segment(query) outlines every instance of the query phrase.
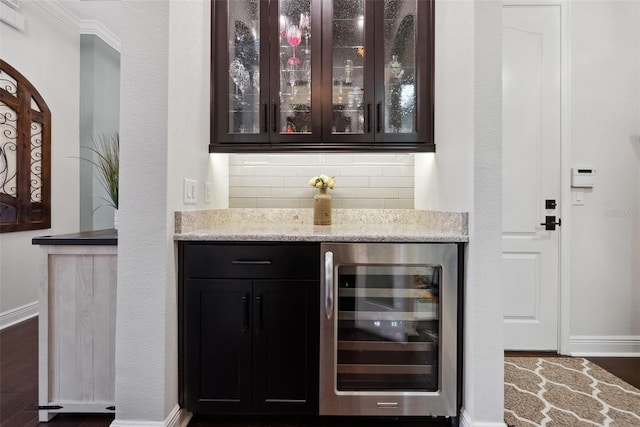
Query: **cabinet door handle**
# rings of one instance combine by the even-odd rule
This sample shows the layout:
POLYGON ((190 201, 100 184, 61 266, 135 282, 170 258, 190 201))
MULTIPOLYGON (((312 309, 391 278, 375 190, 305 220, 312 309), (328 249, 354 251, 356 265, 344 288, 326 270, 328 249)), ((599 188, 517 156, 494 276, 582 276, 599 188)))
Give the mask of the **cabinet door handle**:
POLYGON ((330 250, 325 253, 325 314, 327 319, 331 319, 333 308, 334 295, 333 292, 333 254, 330 250))
POLYGON ((243 310, 243 319, 244 323, 243 328, 243 333, 247 333, 249 330, 250 325, 249 324, 249 306, 248 295, 244 295, 242 298, 243 310))
POLYGON ((380 133, 382 130, 382 103, 378 101, 376 108, 376 116, 377 125, 376 123, 377 128, 377 132, 380 133))
POLYGON ((257 313, 258 319, 258 325, 256 331, 258 333, 262 331, 263 327, 263 300, 262 296, 256 296, 256 301, 258 308, 258 315, 257 313))
POLYGON ((277 105, 274 101, 272 104, 273 112, 273 117, 272 130, 275 134, 277 131, 277 105))
POLYGON ((231 263, 234 265, 270 265, 272 262, 269 260, 233 260, 231 263))
POLYGON ((263 110, 264 114, 263 115, 264 123, 263 128, 263 132, 266 133, 268 132, 268 105, 269 104, 265 103, 263 105, 263 110))
POLYGON ((367 133, 371 133, 372 129, 372 116, 371 114, 372 104, 373 103, 369 102, 367 104, 367 133))

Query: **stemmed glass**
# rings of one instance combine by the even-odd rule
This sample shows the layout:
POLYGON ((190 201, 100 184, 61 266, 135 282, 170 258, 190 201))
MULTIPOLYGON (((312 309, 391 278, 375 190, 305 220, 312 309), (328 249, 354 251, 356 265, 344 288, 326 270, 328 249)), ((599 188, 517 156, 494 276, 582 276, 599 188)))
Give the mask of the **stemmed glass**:
POLYGON ((299 27, 302 34, 305 40, 305 54, 309 54, 309 48, 308 44, 310 35, 310 16, 308 12, 300 13, 300 20, 299 27))
POLYGON ((296 65, 300 63, 300 59, 296 57, 295 51, 296 47, 300 44, 301 40, 301 33, 299 27, 295 25, 291 25, 287 31, 287 41, 291 47, 292 45, 293 52, 292 56, 288 60, 288 65, 296 65))

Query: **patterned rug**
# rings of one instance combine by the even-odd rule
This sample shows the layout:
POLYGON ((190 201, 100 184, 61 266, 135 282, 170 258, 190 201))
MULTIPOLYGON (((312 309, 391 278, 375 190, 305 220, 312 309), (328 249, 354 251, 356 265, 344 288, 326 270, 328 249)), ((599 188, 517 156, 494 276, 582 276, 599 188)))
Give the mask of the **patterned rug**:
POLYGON ((582 358, 565 358, 505 357, 505 421, 509 426, 520 427, 544 426, 549 427, 589 427, 598 426, 621 427, 640 427, 640 391, 598 366, 582 358))

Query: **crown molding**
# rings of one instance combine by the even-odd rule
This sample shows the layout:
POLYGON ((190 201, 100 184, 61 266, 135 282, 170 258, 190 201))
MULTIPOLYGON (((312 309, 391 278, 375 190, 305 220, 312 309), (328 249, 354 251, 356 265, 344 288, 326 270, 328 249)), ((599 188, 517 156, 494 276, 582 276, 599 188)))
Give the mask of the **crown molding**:
POLYGON ((35 0, 36 5, 37 4, 71 29, 79 34, 91 34, 99 37, 117 51, 121 52, 121 40, 116 36, 100 22, 96 20, 85 20, 79 18, 65 7, 57 0, 35 0))

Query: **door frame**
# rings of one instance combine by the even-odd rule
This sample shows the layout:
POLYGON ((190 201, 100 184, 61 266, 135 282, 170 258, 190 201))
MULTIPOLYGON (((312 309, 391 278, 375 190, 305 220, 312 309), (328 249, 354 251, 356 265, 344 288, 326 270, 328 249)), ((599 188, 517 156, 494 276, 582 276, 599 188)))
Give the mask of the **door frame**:
POLYGON ((560 49, 561 53, 560 64, 560 80, 561 84, 560 93, 560 191, 561 200, 559 212, 559 216, 562 220, 562 224, 559 228, 559 269, 558 276, 559 280, 558 289, 558 354, 570 355, 570 303, 571 277, 570 270, 571 251, 571 215, 572 197, 570 184, 571 152, 571 132, 569 119, 571 110, 570 99, 571 88, 570 81, 571 60, 570 43, 570 18, 571 11, 570 0, 504 0, 502 7, 516 7, 520 6, 537 7, 560 6, 560 49))

